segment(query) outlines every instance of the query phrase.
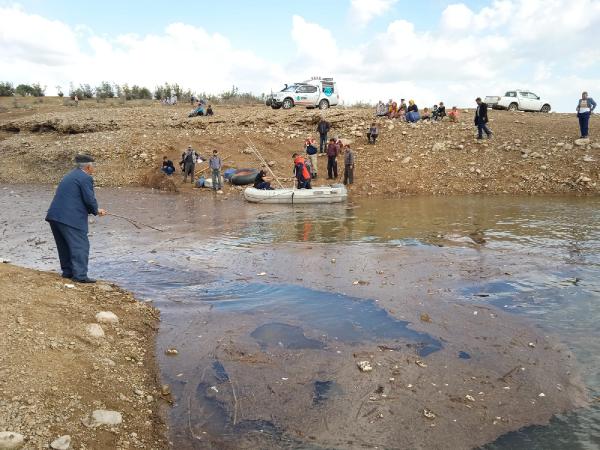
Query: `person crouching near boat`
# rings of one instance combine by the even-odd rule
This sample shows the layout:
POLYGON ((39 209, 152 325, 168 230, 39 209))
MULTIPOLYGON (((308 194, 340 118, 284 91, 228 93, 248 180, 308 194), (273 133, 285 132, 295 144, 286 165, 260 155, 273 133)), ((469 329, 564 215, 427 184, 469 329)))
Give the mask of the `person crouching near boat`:
POLYGON ((294 175, 297 180, 297 185, 298 189, 311 189, 311 176, 306 164, 304 158, 296 153, 291 156, 294 162, 294 175))
POLYGON ((260 170, 258 174, 256 176, 253 187, 260 190, 274 190, 271 186, 270 182, 270 178, 266 176, 266 172, 264 170, 260 170))

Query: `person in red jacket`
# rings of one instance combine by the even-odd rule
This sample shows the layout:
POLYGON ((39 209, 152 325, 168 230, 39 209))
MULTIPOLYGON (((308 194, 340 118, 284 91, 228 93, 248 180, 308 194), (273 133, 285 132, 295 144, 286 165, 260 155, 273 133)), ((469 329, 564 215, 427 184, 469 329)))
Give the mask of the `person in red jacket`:
POLYGON ((298 189, 311 189, 311 176, 309 171, 306 165, 304 158, 296 153, 292 155, 294 162, 294 174, 297 180, 297 185, 298 189))

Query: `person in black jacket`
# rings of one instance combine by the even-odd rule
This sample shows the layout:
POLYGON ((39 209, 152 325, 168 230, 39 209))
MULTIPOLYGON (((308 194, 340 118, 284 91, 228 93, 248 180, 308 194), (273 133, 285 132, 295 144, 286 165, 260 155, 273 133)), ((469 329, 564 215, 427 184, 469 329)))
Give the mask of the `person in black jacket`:
POLYGON ((487 111, 488 105, 482 101, 479 97, 476 100, 477 106, 475 114, 474 122, 477 127, 478 131, 478 135, 477 139, 483 139, 483 132, 485 132, 488 139, 492 137, 492 131, 487 127, 488 119, 487 111))
POLYGON ((319 153, 324 153, 327 145, 327 136, 330 129, 330 123, 323 118, 322 117, 317 126, 317 132, 319 133, 320 139, 319 149, 319 153))

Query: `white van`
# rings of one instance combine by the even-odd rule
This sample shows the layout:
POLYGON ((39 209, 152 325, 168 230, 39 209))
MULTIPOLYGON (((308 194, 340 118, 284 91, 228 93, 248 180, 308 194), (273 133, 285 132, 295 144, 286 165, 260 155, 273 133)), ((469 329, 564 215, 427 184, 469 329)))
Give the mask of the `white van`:
POLYGON ((339 104, 339 97, 336 84, 333 78, 327 78, 313 77, 312 79, 287 86, 279 92, 273 94, 266 105, 270 105, 274 109, 289 109, 297 105, 309 108, 316 108, 325 109, 339 104))

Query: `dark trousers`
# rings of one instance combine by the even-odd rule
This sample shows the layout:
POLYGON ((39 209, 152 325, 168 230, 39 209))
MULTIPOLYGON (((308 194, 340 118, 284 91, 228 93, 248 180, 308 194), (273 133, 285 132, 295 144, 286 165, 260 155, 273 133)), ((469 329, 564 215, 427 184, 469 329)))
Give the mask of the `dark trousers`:
POLYGON ((345 185, 349 184, 353 184, 353 177, 354 167, 351 165, 345 165, 344 177, 343 184, 345 185))
POLYGON ((297 184, 298 189, 312 189, 311 185, 311 181, 309 180, 303 181, 299 180, 298 179, 297 184))
POLYGON ((193 163, 185 163, 184 168, 184 174, 183 183, 187 181, 188 174, 190 177, 190 182, 194 184, 194 178, 195 164, 193 163))
POLYGON ((320 153, 324 153, 325 150, 324 150, 327 146, 327 133, 323 134, 320 133, 320 138, 319 151, 320 153))
POLYGON ((369 132, 368 134, 367 132, 368 142, 374 144, 375 144, 378 134, 373 134, 369 132))
POLYGON ((328 174, 328 178, 336 178, 338 177, 338 173, 337 162, 336 157, 332 156, 328 156, 328 163, 327 168, 328 174))
POLYGON ((578 117, 580 129, 581 137, 583 138, 587 138, 589 133, 589 126, 590 112, 587 112, 583 113, 578 113, 578 117))
POLYGON ((55 221, 49 221, 50 226, 56 243, 63 277, 64 276, 76 279, 87 279, 89 251, 89 243, 88 236, 86 232, 55 221))
POLYGON ((492 133, 483 119, 479 119, 477 122, 478 135, 478 139, 482 139, 483 137, 483 132, 485 132, 488 137, 491 136, 492 133))
POLYGON ((262 182, 255 186, 257 189, 264 190, 273 190, 273 188, 271 188, 270 182, 262 181, 264 182, 262 182))

